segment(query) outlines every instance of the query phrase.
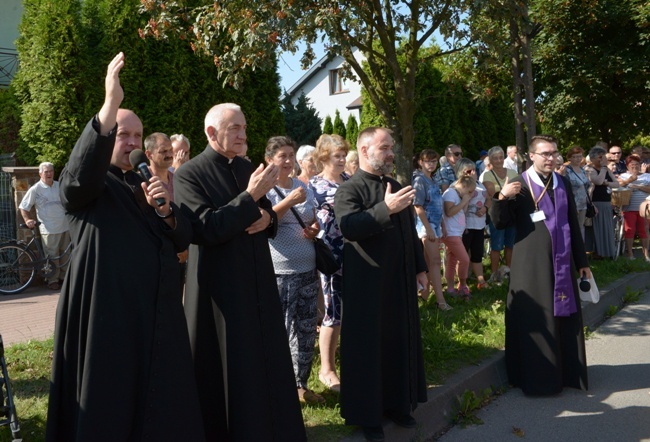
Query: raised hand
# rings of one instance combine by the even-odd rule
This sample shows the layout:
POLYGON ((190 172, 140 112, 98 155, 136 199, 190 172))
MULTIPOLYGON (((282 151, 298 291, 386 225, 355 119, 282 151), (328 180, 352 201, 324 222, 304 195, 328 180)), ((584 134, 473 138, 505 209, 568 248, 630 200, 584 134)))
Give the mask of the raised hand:
POLYGON ((412 204, 415 196, 415 190, 411 186, 407 186, 394 193, 391 192, 392 188, 389 181, 387 184, 384 201, 387 205, 389 214, 397 213, 412 204))
POLYGON ((306 199, 306 190, 302 187, 298 187, 290 192, 287 196, 286 198, 290 200, 292 206, 303 203, 306 199))
POLYGON ((504 198, 510 198, 516 196, 521 190, 521 183, 515 182, 510 183, 507 176, 500 193, 504 198))
POLYGON ((119 78, 119 74, 124 65, 125 61, 124 53, 119 52, 109 64, 107 70, 107 74, 105 80, 105 100, 103 105, 98 114, 100 126, 100 134, 105 135, 113 129, 116 123, 117 113, 118 109, 124 98, 124 92, 121 86, 119 78))
POLYGON ((279 169, 276 165, 268 165, 265 169, 263 164, 261 164, 251 175, 248 186, 246 190, 253 198, 256 201, 266 195, 266 193, 276 185, 278 181, 279 169))

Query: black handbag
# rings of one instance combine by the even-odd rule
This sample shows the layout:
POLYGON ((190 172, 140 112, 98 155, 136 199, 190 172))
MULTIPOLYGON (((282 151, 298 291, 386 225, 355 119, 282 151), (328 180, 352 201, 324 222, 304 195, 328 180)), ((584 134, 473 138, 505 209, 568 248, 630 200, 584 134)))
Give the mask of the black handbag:
MULTIPOLYGON (((315 249, 316 265, 317 270, 327 276, 330 276, 338 271, 341 267, 340 265, 334 256, 329 246, 320 238, 314 238, 313 241, 315 249)), ((292 206, 290 209, 304 230, 306 226, 295 209, 292 206)), ((276 191, 282 200, 285 196, 275 185, 274 188, 276 191)))

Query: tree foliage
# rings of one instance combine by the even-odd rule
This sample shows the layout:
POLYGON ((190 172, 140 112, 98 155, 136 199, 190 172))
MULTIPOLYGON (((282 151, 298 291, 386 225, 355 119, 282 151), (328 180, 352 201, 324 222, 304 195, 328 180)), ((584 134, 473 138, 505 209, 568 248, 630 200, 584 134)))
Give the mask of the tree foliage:
POLYGON ((359 127, 356 119, 354 115, 350 114, 347 121, 346 126, 346 139, 350 145, 352 149, 356 149, 356 142, 358 137, 359 131, 359 127))
POLYGON ((19 148, 19 133, 21 124, 20 113, 20 106, 15 94, 14 87, 8 89, 0 90, 0 153, 9 153, 16 152, 19 148))
POLYGON ((334 128, 331 117, 328 114, 325 119, 323 124, 322 133, 327 134, 333 134, 334 128))
POLYGON ((273 56, 269 61, 270 70, 241 70, 240 75, 248 80, 246 89, 239 91, 231 87, 222 87, 211 57, 196 56, 187 43, 179 40, 143 40, 138 32, 147 22, 138 12, 139 0, 88 0, 81 2, 66 0, 26 0, 18 47, 21 66, 15 81, 21 104, 23 123, 21 136, 27 147, 21 156, 30 165, 44 160, 53 161, 58 171, 63 166, 84 125, 100 108, 104 98, 104 78, 107 64, 117 52, 125 51, 126 63, 120 77, 125 93, 123 107, 133 109, 143 121, 145 135, 157 131, 169 134, 182 133, 189 137, 194 155, 203 150, 206 140, 203 131, 203 118, 211 106, 223 102, 234 102, 242 106, 250 129, 248 133, 249 155, 255 162, 262 161, 266 141, 270 136, 284 133, 284 121, 279 105, 279 80, 273 56))
POLYGON ((346 138, 347 133, 346 132, 346 128, 344 123, 342 119, 341 118, 338 108, 335 112, 335 116, 333 124, 333 129, 332 133, 335 134, 339 135, 344 138, 346 138))
MULTIPOLYGON (((452 65, 443 64, 441 60, 429 58, 428 53, 437 49, 429 48, 421 51, 421 61, 418 65, 415 82, 416 86, 413 104, 415 110, 414 127, 414 153, 419 152, 424 149, 432 149, 442 154, 444 147, 451 143, 461 145, 466 156, 477 159, 479 151, 494 145, 512 145, 514 133, 514 121, 508 94, 493 95, 479 100, 469 89, 465 78, 451 75, 448 71, 456 68, 452 65)), ((381 126, 386 124, 382 116, 362 90, 362 100, 363 108, 360 127, 364 128, 370 126, 381 126)), ((396 98, 392 97, 389 106, 396 106, 396 98)))
POLYGON ((240 71, 242 66, 262 67, 267 65, 268 56, 278 50, 297 52, 299 41, 307 44, 302 59, 303 68, 307 68, 314 59, 313 43, 323 39, 328 49, 344 58, 348 69, 355 73, 366 90, 367 95, 393 133, 396 143, 396 159, 398 179, 410 182, 410 158, 413 152, 413 122, 415 114, 412 106, 419 50, 437 31, 454 43, 449 51, 460 50, 467 42, 468 28, 460 25, 473 6, 480 7, 479 3, 468 0, 448 0, 380 1, 354 0, 343 3, 337 0, 272 0, 254 2, 237 0, 219 3, 204 1, 200 7, 190 8, 178 1, 158 0, 143 0, 142 10, 151 18, 144 32, 162 39, 173 33, 190 41, 194 48, 210 55, 225 82, 241 85, 240 71), (365 54, 368 69, 364 70, 353 54, 357 47, 365 54), (391 94, 397 98, 396 107, 389 106, 391 94), (391 82, 385 81, 384 72, 390 72, 391 82), (397 61, 401 55, 405 61, 403 66, 397 61), (222 44, 224 36, 229 39, 229 43, 222 44), (373 87, 373 83, 384 85, 380 88, 373 87), (375 42, 381 50, 374 47, 375 42))
POLYGON ((322 121, 317 112, 311 105, 306 95, 303 92, 299 97, 295 107, 291 102, 290 97, 286 94, 282 102, 282 107, 286 128, 286 134, 292 138, 299 145, 315 145, 317 139, 321 134, 321 125, 322 121))
POLYGON ((82 119, 84 96, 82 67, 77 61, 83 50, 83 43, 80 38, 80 3, 75 1, 61 0, 42 1, 38 0, 24 0, 23 5, 23 18, 19 27, 20 36, 16 43, 20 66, 12 84, 22 105, 22 125, 20 131, 21 138, 28 148, 23 154, 23 159, 32 162, 50 161, 60 167, 67 159, 67 155, 79 134, 79 129, 82 119))
POLYGON ((536 54, 541 91, 539 109, 545 125, 557 132, 565 142, 575 142, 585 145, 591 145, 599 139, 612 143, 619 144, 641 133, 650 134, 650 23, 648 2, 641 0, 587 0, 576 2, 569 2, 557 0, 535 0, 536 17, 544 26, 540 35, 536 54))

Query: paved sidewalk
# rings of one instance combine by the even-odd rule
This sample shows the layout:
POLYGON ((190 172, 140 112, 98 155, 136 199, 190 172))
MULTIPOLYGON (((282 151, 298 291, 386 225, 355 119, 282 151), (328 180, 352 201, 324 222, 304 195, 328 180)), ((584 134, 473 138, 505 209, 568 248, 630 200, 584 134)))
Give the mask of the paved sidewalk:
POLYGON ((59 292, 51 290, 46 287, 36 287, 32 286, 19 295, 0 295, 0 331, 5 347, 16 343, 23 342, 33 339, 40 340, 53 336, 56 307, 59 297, 59 292))
POLYGON ((475 414, 484 424, 470 426, 464 429, 459 426, 453 428, 439 440, 443 442, 468 441, 515 441, 523 439, 530 442, 565 441, 650 441, 650 321, 650 292, 646 292, 639 302, 628 306, 604 324, 586 341, 589 381, 589 391, 566 389, 558 396, 538 398, 524 396, 520 389, 512 389, 475 414), (514 428, 521 430, 517 435, 514 428))

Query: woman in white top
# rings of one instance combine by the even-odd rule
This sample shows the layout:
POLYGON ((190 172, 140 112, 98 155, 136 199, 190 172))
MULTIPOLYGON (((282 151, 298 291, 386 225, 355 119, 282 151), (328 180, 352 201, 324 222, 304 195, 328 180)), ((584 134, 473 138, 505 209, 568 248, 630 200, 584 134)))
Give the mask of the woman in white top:
MULTIPOLYGON (((469 202, 466 214, 466 229, 463 234, 462 241, 470 256, 470 264, 472 271, 477 278, 476 288, 480 290, 487 287, 488 285, 484 278, 482 261, 484 253, 484 243, 487 212, 491 204, 491 199, 487 197, 487 191, 481 182, 476 182, 476 187, 469 202)), ((476 178, 476 168, 474 162, 466 158, 462 158, 457 164, 457 177, 468 176, 476 178)))
POLYGON ((623 207, 624 223, 624 234, 627 258, 634 259, 632 248, 635 233, 639 236, 646 261, 650 262, 648 251, 648 247, 650 243, 647 235, 646 220, 639 212, 641 203, 650 195, 650 174, 646 173, 641 173, 641 160, 639 156, 635 155, 629 155, 626 159, 627 172, 620 175, 618 179, 620 185, 633 190, 629 205, 623 207))

